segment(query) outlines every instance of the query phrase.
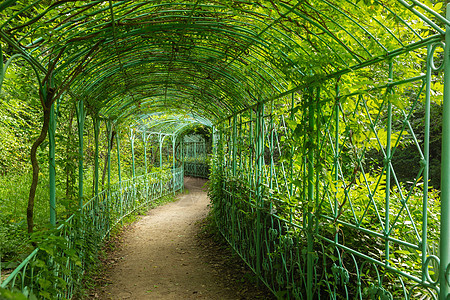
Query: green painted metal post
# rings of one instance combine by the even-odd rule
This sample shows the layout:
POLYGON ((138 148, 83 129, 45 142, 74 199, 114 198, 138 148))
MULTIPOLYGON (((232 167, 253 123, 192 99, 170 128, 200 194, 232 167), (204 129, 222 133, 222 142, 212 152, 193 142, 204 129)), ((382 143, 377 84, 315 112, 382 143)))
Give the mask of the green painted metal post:
POLYGON ((120 148, 120 142, 119 131, 117 131, 116 134, 117 153, 117 157, 118 173, 119 182, 120 190, 122 190, 122 182, 121 169, 121 165, 120 148))
MULTIPOLYGON (((317 148, 321 139, 322 132, 321 131, 321 119, 320 112, 322 111, 320 98, 321 96, 321 88, 317 87, 315 96, 316 102, 315 108, 316 136, 316 148, 318 151, 315 157, 315 166, 320 165, 320 150, 317 148)), ((316 176, 316 180, 315 187, 316 187, 315 194, 315 201, 314 205, 315 207, 314 211, 319 211, 320 207, 320 190, 319 185, 321 178, 320 172, 315 172, 316 176)), ((314 225, 314 234, 318 234, 318 227, 314 225)))
POLYGON ((143 139, 144 154, 144 158, 145 178, 146 190, 146 192, 145 196, 147 200, 148 197, 148 179, 147 174, 148 170, 147 155, 147 142, 146 131, 143 131, 142 135, 143 139))
MULTIPOLYGON (((273 106, 273 101, 271 101, 270 114, 270 130, 269 128, 270 134, 270 140, 269 144, 270 150, 270 164, 269 183, 269 189, 272 190, 273 188, 274 167, 274 127, 273 106)), ((290 190, 292 190, 292 174, 291 172, 291 177, 290 190)), ((291 109, 293 109, 293 106, 291 106, 291 109)), ((270 195, 272 196, 272 191, 270 195)), ((291 194, 292 196, 292 191, 291 194)))
MULTIPOLYGON (((384 161, 386 176, 386 184, 385 207, 385 226, 384 230, 385 238, 385 265, 388 266, 390 265, 389 261, 390 259, 390 243, 388 238, 390 229, 390 191, 391 169, 391 144, 392 122, 392 104, 390 98, 388 98, 387 123, 387 136, 385 156, 385 161, 384 161)), ((389 83, 391 83, 393 79, 393 63, 391 59, 389 62, 389 83)), ((392 94, 392 88, 388 86, 387 90, 387 94, 392 94)))
MULTIPOLYGON (((213 143, 212 141, 213 149, 213 154, 216 155, 217 155, 217 145, 218 141, 217 134, 217 130, 216 126, 214 126, 212 127, 213 139, 213 143)), ((215 166, 214 164, 213 167, 215 166)))
POLYGON ((122 181, 121 172, 121 166, 120 149, 120 143, 119 132, 116 132, 116 137, 117 151, 117 155, 118 173, 119 180, 120 186, 122 181))
POLYGON ((309 101, 309 118, 308 122, 309 126, 308 128, 309 134, 307 150, 308 156, 307 160, 308 174, 308 187, 308 197, 307 201, 308 205, 307 218, 307 282, 307 300, 313 300, 313 270, 314 266, 313 257, 313 239, 312 208, 314 201, 314 166, 313 162, 314 158, 314 141, 313 137, 314 127, 314 116, 315 118, 313 95, 313 91, 309 89, 309 92, 307 96, 309 101))
POLYGON ((134 147, 135 135, 134 130, 132 127, 130 134, 131 149, 132 155, 132 171, 133 181, 136 176, 135 169, 135 152, 134 147))
POLYGON ((257 206, 256 243, 256 272, 259 277, 261 276, 261 264, 262 266, 261 257, 261 237, 262 233, 261 216, 261 211, 264 207, 263 198, 262 178, 263 176, 264 154, 264 103, 259 103, 257 107, 256 120, 256 128, 257 140, 255 157, 256 167, 256 196, 257 206))
POLYGON ((175 186, 176 181, 175 172, 175 149, 176 137, 174 134, 172 137, 172 168, 173 186, 173 193, 175 196, 176 188, 176 184, 175 186))
POLYGON ((49 138, 49 196, 50 218, 50 223, 52 227, 56 227, 56 179, 55 156, 55 138, 56 126, 55 107, 56 103, 53 103, 51 107, 49 126, 48 130, 49 138))
POLYGON ((108 142, 107 140, 108 147, 107 160, 107 164, 108 188, 108 201, 110 198, 111 194, 110 190, 111 182, 111 150, 112 128, 112 124, 110 120, 109 119, 106 123, 107 130, 108 134, 108 142))
MULTIPOLYGON (((253 174, 253 169, 254 169, 252 165, 253 163, 253 121, 253 110, 250 110, 250 144, 249 151, 250 151, 249 155, 248 170, 249 170, 248 175, 248 180, 246 180, 250 182, 251 189, 252 188, 254 187, 253 174)), ((249 195, 250 197, 252 196, 250 195, 249 195)))
MULTIPOLYGON (((241 176, 243 176, 243 172, 242 169, 245 164, 245 155, 243 155, 242 151, 242 147, 240 147, 239 150, 239 168, 241 171, 241 176)), ((239 139, 238 139, 240 144, 241 144, 243 140, 242 137, 242 118, 240 115, 239 122, 239 133, 238 135, 239 139)), ((241 178, 242 180, 242 177, 241 178)))
POLYGON ((169 146, 167 142, 165 149, 166 147, 166 162, 169 166, 169 146))
MULTIPOLYGON (((181 145, 180 144, 181 153, 182 165, 183 173, 184 175, 185 169, 185 160, 186 152, 185 154, 186 150, 185 148, 186 146, 184 140, 184 138, 180 141, 181 145)), ((213 140, 214 138, 214 133, 213 135, 213 140)))
MULTIPOLYGON (((197 144, 195 141, 192 143, 194 147, 192 148, 194 148, 193 153, 193 157, 195 157, 196 159, 197 155, 197 144)), ((194 167, 194 174, 197 174, 197 163, 195 160, 193 165, 194 167)))
MULTIPOLYGON (((0 92, 1 90, 3 81, 4 77, 3 79, 4 74, 3 69, 3 56, 2 47, 0 43, 0 92)), ((1 283, 1 278, 0 281, 1 283)))
POLYGON ((78 164, 79 170, 79 205, 81 209, 83 206, 83 171, 84 156, 83 139, 84 127, 86 115, 84 108, 83 100, 81 99, 80 99, 77 104, 76 110, 77 112, 78 129, 79 143, 79 166, 78 164))
POLYGON ((94 176, 95 180, 94 185, 94 196, 96 197, 98 196, 99 184, 99 140, 100 126, 100 122, 98 114, 96 114, 93 118, 95 147, 95 151, 94 172, 94 176))
MULTIPOLYGON (((290 149, 290 161, 289 168, 290 174, 289 193, 289 197, 290 199, 293 195, 293 172, 294 174, 293 165, 293 160, 294 150, 294 146, 292 145, 290 149)), ((294 121, 295 117, 294 113, 295 97, 294 93, 292 94, 291 103, 291 107, 290 120, 293 121, 294 121)))
POLYGON ((159 135, 159 154, 160 158, 159 162, 159 166, 162 170, 162 153, 163 143, 164 139, 160 133, 159 135))
MULTIPOLYGON (((117 154, 118 175, 119 181, 120 199, 120 215, 123 215, 123 196, 122 185, 121 168, 120 149, 120 145, 119 130, 117 130, 116 135, 117 154)), ((123 224, 123 219, 121 219, 121 224, 123 224)))
POLYGON ((237 154, 236 156, 237 140, 237 117, 235 113, 233 116, 232 123, 233 121, 233 130, 232 134, 233 139, 232 144, 232 173, 234 177, 236 176, 237 162, 236 163, 237 154))
MULTIPOLYGON (((163 143, 164 139, 161 133, 159 135, 159 148, 160 160, 160 164, 159 164, 161 175, 162 173, 162 153, 163 143)), ((160 183, 160 194, 162 197, 163 189, 163 181, 161 176, 160 183)))
POLYGON ((144 130, 143 135, 143 139, 144 155, 144 160, 145 176, 147 177, 148 164, 147 159, 147 140, 146 133, 144 130))
POLYGON ((110 225, 109 221, 110 217, 110 207, 109 209, 111 202, 111 165, 112 135, 112 123, 109 119, 106 123, 106 127, 108 135, 107 143, 108 147, 107 158, 107 184, 108 182, 107 191, 107 198, 108 208, 107 212, 108 216, 108 225, 107 223, 108 231, 108 238, 109 236, 109 231, 110 225))
MULTIPOLYGON (((441 212, 440 243, 440 300, 448 300, 450 295, 450 26, 446 25, 444 59, 444 87, 443 106, 442 135, 441 174, 441 212)), ((450 4, 447 4, 446 16, 450 21, 450 4)))
MULTIPOLYGON (((0 93, 2 90, 2 86, 5 74, 3 73, 7 71, 5 70, 4 69, 3 58, 3 54, 1 44, 0 45, 0 93)), ((0 281, 1 283, 1 279, 0 277, 0 281)), ((1 272, 1 267, 0 270, 1 272)))
MULTIPOLYGON (((338 184, 339 178, 339 155, 340 157, 339 150, 339 126, 340 98, 339 79, 336 84, 335 115, 335 143, 334 164, 335 174, 334 178, 335 182, 334 185, 336 190, 334 197, 335 202, 334 213, 335 220, 339 214, 338 208, 339 206, 337 194, 338 194, 339 182, 338 184)), ((339 236, 337 231, 335 234, 334 242, 337 243, 339 242, 339 236)))
POLYGON ((427 256, 427 248, 428 244, 427 235, 427 226, 428 210, 427 208, 428 204, 429 168, 429 151, 430 129, 431 84, 432 70, 431 64, 432 58, 432 54, 431 52, 432 48, 430 43, 427 48, 427 62, 426 81, 425 118, 424 138, 423 142, 424 146, 424 153, 423 151, 424 159, 420 162, 424 165, 423 178, 423 191, 422 214, 422 239, 421 243, 422 249, 422 282, 426 282, 426 267, 425 263, 427 256))
POLYGON ((176 141, 176 137, 174 134, 172 137, 172 168, 174 169, 176 168, 175 163, 176 165, 176 156, 175 151, 176 141))
MULTIPOLYGON (((224 170, 224 153, 223 138, 223 134, 222 132, 223 128, 220 128, 220 130, 218 130, 218 151, 220 159, 218 162, 220 167, 220 172, 223 176, 224 170)), ((223 186, 224 189, 226 187, 224 186, 223 186)), ((225 181, 224 184, 225 185, 225 181)))

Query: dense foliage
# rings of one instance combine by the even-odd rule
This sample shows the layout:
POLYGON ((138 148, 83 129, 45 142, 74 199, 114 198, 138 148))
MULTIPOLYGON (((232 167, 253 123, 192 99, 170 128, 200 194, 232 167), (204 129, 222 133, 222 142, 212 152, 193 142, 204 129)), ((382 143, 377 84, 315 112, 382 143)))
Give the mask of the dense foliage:
MULTIPOLYGON (((176 115, 169 123, 174 126, 190 123, 213 125, 217 153, 213 160, 211 197, 224 235, 248 262, 258 275, 267 275, 266 284, 281 297, 301 294, 305 289, 312 298, 312 284, 317 294, 384 298, 401 297, 384 289, 403 282, 389 270, 402 275, 412 297, 416 288, 410 286, 415 282, 437 290, 435 261, 439 200, 439 174, 443 74, 440 70, 444 33, 450 23, 443 16, 446 1, 430 0, 367 0, 241 1, 237 0, 197 1, 93 1, 7 0, 0 3, 0 176, 0 254, 3 264, 13 266, 40 241, 25 234, 25 229, 38 235, 52 230, 48 224, 48 186, 53 182, 47 174, 50 145, 55 145, 57 224, 61 223, 94 194, 97 182, 106 187, 107 145, 113 146, 112 183, 146 173, 153 166, 169 165, 175 160, 175 151, 159 130, 149 141, 168 149, 158 161, 158 145, 150 148, 148 170, 143 167, 142 143, 133 142, 136 134, 129 126, 135 121, 158 115, 176 115), (355 272, 359 287, 346 287, 355 272), (53 115, 56 119, 55 144, 50 142, 53 131, 53 115), (100 161, 101 180, 96 174, 96 159, 100 161)), ((38 258, 37 266, 45 275, 39 284, 52 295, 56 293, 42 259, 38 258)), ((59 250, 69 257, 74 255, 71 248, 85 250, 71 245, 59 250)), ((52 234, 53 243, 59 247, 61 241, 52 234)), ((42 250, 51 256, 50 252, 43 242, 42 250)))

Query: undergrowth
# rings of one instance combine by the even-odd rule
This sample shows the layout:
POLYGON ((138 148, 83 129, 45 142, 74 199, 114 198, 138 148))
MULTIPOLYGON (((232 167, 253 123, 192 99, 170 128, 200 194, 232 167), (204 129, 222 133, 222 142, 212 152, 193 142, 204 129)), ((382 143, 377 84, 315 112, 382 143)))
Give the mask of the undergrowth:
MULTIPOLYGON (((25 258, 33 248, 29 244, 29 236, 27 232, 26 215, 26 210, 31 179, 31 174, 27 172, 24 173, 4 175, 0 177, 0 260, 2 263, 2 268, 13 268, 17 266, 23 258, 25 258)), ((49 205, 48 202, 48 176, 41 174, 36 196, 34 211, 34 222, 36 225, 36 231, 48 228, 49 205)), ((61 195, 57 193, 57 211, 65 211, 64 203, 60 201, 61 195)))

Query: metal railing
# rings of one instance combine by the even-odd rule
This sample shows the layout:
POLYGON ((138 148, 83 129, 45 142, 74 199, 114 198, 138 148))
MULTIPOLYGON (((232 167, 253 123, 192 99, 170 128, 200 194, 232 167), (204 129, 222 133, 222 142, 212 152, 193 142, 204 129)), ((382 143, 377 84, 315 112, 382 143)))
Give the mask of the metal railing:
POLYGON ((159 198, 175 192, 183 187, 183 168, 172 169, 161 172, 151 173, 120 182, 103 191, 86 203, 83 207, 55 229, 48 232, 47 236, 42 238, 38 248, 34 249, 10 275, 1 283, 0 287, 12 290, 16 289, 28 296, 32 294, 37 295, 41 298, 71 298, 81 284, 84 272, 96 259, 96 254, 104 238, 108 236, 112 228, 122 221, 124 217, 159 198))
POLYGON ((348 88, 354 76, 343 77, 314 88, 309 88, 276 101, 261 103, 251 109, 240 112, 216 127, 214 134, 215 145, 210 186, 213 205, 219 229, 236 251, 266 285, 281 299, 447 299, 450 282, 448 252, 449 218, 445 194, 448 190, 446 173, 450 168, 436 167, 445 165, 444 152, 436 141, 447 139, 446 131, 438 129, 439 118, 449 119, 444 109, 450 93, 444 95, 444 106, 432 86, 441 80, 443 65, 435 67, 434 58, 443 48, 443 43, 431 41, 421 50, 428 55, 422 58, 423 69, 402 73, 404 66, 395 59, 372 65, 371 69, 383 71, 388 76, 370 88, 362 84, 354 90, 348 88))

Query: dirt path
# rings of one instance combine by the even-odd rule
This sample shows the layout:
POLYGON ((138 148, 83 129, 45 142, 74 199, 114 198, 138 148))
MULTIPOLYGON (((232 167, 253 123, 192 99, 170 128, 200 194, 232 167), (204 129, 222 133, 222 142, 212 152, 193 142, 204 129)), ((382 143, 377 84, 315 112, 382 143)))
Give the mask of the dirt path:
POLYGON ((200 227, 198 222, 205 218, 208 212, 209 200, 203 187, 206 181, 200 179, 186 178, 184 183, 189 193, 178 196, 179 200, 151 210, 143 217, 123 233, 121 245, 112 258, 113 263, 107 269, 104 275, 110 284, 99 288, 92 297, 102 299, 245 299, 237 289, 230 288, 227 277, 218 270, 218 264, 211 260, 211 256, 199 242, 197 236, 200 227))

